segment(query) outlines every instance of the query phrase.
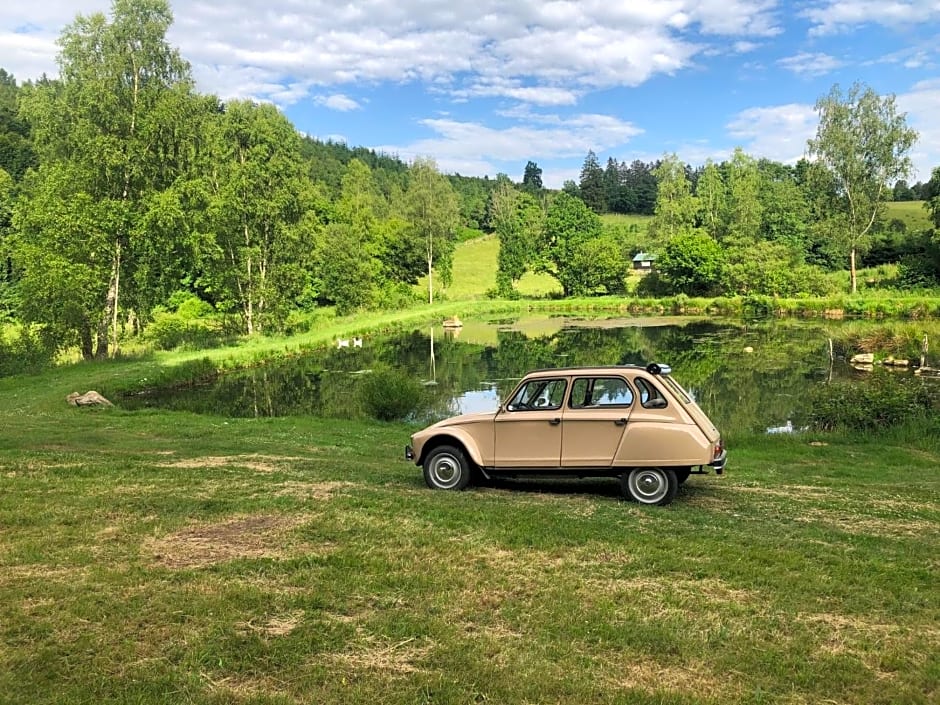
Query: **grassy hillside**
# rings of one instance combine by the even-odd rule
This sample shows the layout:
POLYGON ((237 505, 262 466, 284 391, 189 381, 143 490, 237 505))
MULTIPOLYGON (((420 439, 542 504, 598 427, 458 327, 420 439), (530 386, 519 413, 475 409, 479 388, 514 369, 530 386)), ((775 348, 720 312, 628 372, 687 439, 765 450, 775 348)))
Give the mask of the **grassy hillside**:
POLYGON ((890 202, 886 204, 886 209, 885 222, 889 223, 894 219, 898 219, 905 223, 908 231, 917 231, 927 229, 932 226, 928 212, 924 207, 924 201, 908 201, 904 202, 890 202))
MULTIPOLYGON (((453 283, 446 291, 446 297, 450 300, 478 299, 485 297, 487 291, 495 288, 499 244, 496 236, 491 234, 459 243, 454 254, 453 271, 453 283)), ((526 273, 516 286, 517 290, 525 297, 544 297, 552 293, 561 293, 561 287, 555 279, 549 275, 526 273)), ((425 298, 427 295, 427 277, 421 279, 417 287, 425 298)), ((440 296, 442 289, 437 281, 435 287, 436 296, 440 296)))
MULTIPOLYGON (((446 297, 451 300, 476 299, 484 297, 487 291, 495 288, 499 243, 495 235, 490 234, 460 242, 455 251, 453 266, 453 283, 446 291, 446 297)), ((650 216, 608 214, 601 216, 605 229, 612 231, 625 242, 640 242, 645 245, 650 216)), ((549 275, 526 273, 516 285, 516 289, 524 297, 543 297, 553 294, 560 294, 562 290, 557 281, 549 275)), ((427 292, 427 279, 423 278, 416 287, 426 298, 427 292)), ((442 288, 436 283, 435 288, 436 296, 440 295, 442 288)))

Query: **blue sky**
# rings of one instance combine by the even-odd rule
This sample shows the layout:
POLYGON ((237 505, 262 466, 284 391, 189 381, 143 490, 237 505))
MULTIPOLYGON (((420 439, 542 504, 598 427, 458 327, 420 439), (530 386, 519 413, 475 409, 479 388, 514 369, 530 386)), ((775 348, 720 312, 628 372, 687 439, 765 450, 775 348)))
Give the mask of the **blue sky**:
MULTIPOLYGON (((883 94, 892 93, 921 137, 912 154, 917 171, 911 181, 926 180, 940 161, 940 0, 620 0, 531 0, 455 2, 451 0, 176 0, 172 5, 175 21, 168 38, 192 65, 199 90, 226 98, 252 98, 276 103, 303 133, 387 151, 409 161, 417 156, 432 156, 443 171, 474 175, 505 173, 520 181, 527 160, 537 161, 549 187, 577 177, 588 149, 602 160, 653 160, 670 151, 693 165, 726 158, 737 145, 756 156, 791 162, 799 158, 816 127, 815 101, 837 82, 845 89, 858 79, 883 94)), ((0 65, 21 80, 57 74, 55 38, 77 13, 110 12, 108 0, 45 0, 41 3, 11 2, 0 8, 0 65)))

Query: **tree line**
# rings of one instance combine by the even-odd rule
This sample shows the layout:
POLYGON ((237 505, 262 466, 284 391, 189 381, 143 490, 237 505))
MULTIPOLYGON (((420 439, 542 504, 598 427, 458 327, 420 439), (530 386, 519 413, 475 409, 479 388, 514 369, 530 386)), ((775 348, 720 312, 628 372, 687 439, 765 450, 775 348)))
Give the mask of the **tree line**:
POLYGON ((115 0, 110 15, 78 16, 59 36, 59 77, 18 85, 5 70, 0 76, 0 236, 5 265, 0 280, 0 300, 7 317, 34 324, 60 347, 77 345, 86 359, 116 353, 123 332, 138 331, 181 290, 238 319, 244 334, 278 330, 294 309, 316 303, 336 304, 340 310, 382 305, 412 295, 410 286, 432 272, 447 281, 460 213, 454 189, 429 158, 409 164, 368 151, 303 138, 274 106, 244 101, 225 101, 195 92, 189 65, 165 39, 173 18, 166 0, 115 0))
POLYGON ((832 285, 825 272, 850 269, 877 261, 901 261, 903 286, 935 286, 940 280, 940 258, 934 233, 907 233, 883 218, 883 201, 898 194, 923 196, 940 225, 940 169, 929 182, 908 187, 909 150, 915 136, 894 109, 893 97, 882 98, 856 85, 844 96, 837 89, 818 104, 822 124, 807 159, 790 166, 736 152, 730 160, 693 168, 670 154, 655 162, 607 160, 606 168, 589 152, 578 183, 568 182, 560 192, 544 188, 539 165, 529 160, 519 183, 500 173, 495 179, 440 174, 432 159, 418 159, 408 165, 396 157, 302 136, 274 106, 221 99, 195 91, 189 63, 165 39, 173 18, 167 0, 114 0, 110 15, 78 16, 59 36, 59 76, 18 84, 0 68, 0 319, 31 325, 56 349, 76 345, 87 359, 116 354, 123 336, 143 332, 160 313, 185 305, 224 316, 246 334, 282 331, 294 313, 327 303, 343 314, 357 309, 407 306, 416 300, 415 283, 427 276, 426 300, 450 282, 453 249, 463 235, 491 231, 500 240, 495 295, 516 297, 515 283, 529 270, 554 275, 566 295, 627 292, 631 256, 642 250, 657 254, 656 274, 643 280, 641 293, 775 294, 826 293, 832 285), (641 213, 651 217, 649 230, 602 222, 599 213, 641 213))

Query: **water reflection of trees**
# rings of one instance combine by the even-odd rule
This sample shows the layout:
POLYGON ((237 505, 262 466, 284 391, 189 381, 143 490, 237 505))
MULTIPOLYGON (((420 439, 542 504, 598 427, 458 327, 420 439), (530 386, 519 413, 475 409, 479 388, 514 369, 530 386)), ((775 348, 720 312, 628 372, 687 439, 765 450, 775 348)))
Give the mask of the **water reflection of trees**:
POLYGON ((457 397, 469 391, 492 390, 503 400, 519 378, 532 369, 609 364, 644 364, 653 360, 671 364, 676 375, 723 431, 751 430, 782 424, 800 408, 807 385, 820 383, 826 376, 826 333, 817 325, 770 322, 750 325, 739 322, 697 321, 680 325, 566 328, 542 337, 528 337, 520 331, 498 330, 495 346, 470 342, 434 332, 431 366, 432 332, 427 329, 367 339, 364 348, 335 348, 225 376, 198 390, 153 395, 147 402, 158 406, 234 416, 262 416, 304 414, 348 418, 362 415, 357 392, 360 380, 372 370, 387 367, 399 370, 425 383, 425 404, 421 418, 442 418, 455 413, 457 397))

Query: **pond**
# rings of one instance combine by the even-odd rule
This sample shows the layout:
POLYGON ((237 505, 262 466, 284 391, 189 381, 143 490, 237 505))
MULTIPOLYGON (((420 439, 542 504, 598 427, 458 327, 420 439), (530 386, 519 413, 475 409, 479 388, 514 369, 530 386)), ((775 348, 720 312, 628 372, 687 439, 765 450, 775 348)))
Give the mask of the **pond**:
POLYGON ((123 408, 157 407, 236 417, 303 415, 349 418, 364 416, 357 387, 374 369, 394 368, 422 382, 426 398, 416 420, 431 421, 464 412, 494 410, 525 372, 538 368, 606 364, 645 364, 651 360, 670 364, 676 377, 724 432, 788 430, 806 401, 806 390, 813 385, 861 374, 839 359, 830 365, 828 339, 833 322, 777 321, 746 323, 739 320, 680 318, 588 318, 539 316, 523 319, 466 321, 462 329, 447 332, 438 325, 387 335, 370 336, 314 352, 286 361, 224 375, 195 388, 156 390, 120 400, 123 408))

